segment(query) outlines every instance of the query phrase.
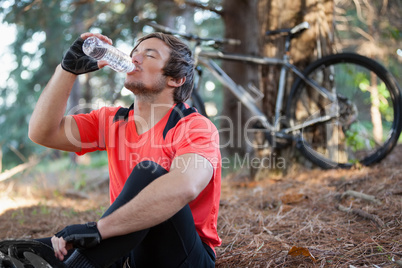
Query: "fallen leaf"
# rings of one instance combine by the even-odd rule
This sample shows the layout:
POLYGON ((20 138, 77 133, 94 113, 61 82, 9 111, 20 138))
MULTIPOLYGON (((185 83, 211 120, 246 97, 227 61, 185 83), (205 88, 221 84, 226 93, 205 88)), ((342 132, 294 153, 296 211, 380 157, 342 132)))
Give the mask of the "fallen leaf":
POLYGON ((288 255, 293 256, 298 256, 302 255, 311 258, 313 262, 316 262, 316 260, 314 256, 310 253, 308 249, 303 247, 298 247, 294 246, 289 250, 288 255))
POLYGON ((282 204, 291 204, 298 203, 302 201, 307 198, 304 194, 286 194, 281 197, 282 204))
POLYGON ((293 206, 282 204, 280 208, 280 212, 283 213, 289 212, 290 210, 294 208, 293 206))

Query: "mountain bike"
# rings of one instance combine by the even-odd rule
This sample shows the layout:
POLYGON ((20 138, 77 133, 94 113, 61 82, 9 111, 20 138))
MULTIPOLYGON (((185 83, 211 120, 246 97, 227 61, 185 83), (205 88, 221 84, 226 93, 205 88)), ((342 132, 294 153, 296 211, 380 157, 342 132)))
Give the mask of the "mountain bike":
MULTIPOLYGON (((220 49, 223 44, 237 45, 239 40, 211 38, 202 38, 196 35, 182 32, 149 21, 148 25, 159 31, 178 36, 194 43, 194 56, 199 74, 198 79, 201 79, 203 69, 207 69, 247 108, 258 123, 258 130, 263 131, 271 146, 276 147, 295 144, 302 154, 315 164, 324 169, 335 168, 349 168, 356 164, 369 165, 379 162, 392 150, 397 143, 402 129, 401 113, 402 105, 401 91, 395 79, 390 72, 379 63, 367 57, 353 53, 339 53, 323 57, 313 62, 302 71, 292 64, 289 55, 291 40, 309 28, 309 24, 304 22, 292 28, 280 29, 267 32, 267 35, 280 34, 285 36, 285 52, 281 58, 259 57, 243 54, 226 53, 220 49), (217 64, 215 60, 227 60, 260 65, 274 65, 281 66, 275 109, 275 115, 271 123, 257 103, 260 98, 252 95, 243 86, 238 84, 217 64), (296 76, 289 92, 285 97, 285 89, 288 73, 292 73, 296 76)), ((194 105, 201 113, 205 113, 204 104, 198 92, 201 83, 197 81, 195 85, 192 97, 194 105)))

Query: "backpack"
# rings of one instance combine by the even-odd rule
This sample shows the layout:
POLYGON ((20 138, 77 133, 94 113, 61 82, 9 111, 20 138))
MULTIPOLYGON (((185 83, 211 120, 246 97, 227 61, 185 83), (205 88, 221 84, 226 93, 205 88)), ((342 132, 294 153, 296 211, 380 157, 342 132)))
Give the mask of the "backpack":
POLYGON ((49 246, 38 241, 34 240, 27 240, 6 240, 0 241, 0 268, 64 268, 66 267, 64 263, 60 261, 55 257, 53 249, 49 246))

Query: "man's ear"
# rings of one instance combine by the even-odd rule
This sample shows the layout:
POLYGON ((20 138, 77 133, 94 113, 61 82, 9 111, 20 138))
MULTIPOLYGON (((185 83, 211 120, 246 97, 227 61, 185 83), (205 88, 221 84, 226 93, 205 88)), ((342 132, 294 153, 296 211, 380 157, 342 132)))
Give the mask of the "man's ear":
POLYGON ((175 88, 179 87, 185 83, 186 79, 186 77, 184 77, 177 79, 170 77, 169 77, 168 81, 168 85, 175 88))

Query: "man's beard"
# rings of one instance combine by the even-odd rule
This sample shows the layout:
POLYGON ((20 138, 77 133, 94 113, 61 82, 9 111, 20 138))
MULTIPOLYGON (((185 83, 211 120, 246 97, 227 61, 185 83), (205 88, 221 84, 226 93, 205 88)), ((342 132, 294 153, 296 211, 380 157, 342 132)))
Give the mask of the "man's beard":
POLYGON ((136 97, 153 98, 164 90, 166 85, 166 77, 163 76, 151 86, 147 86, 142 82, 125 82, 123 86, 132 92, 133 92, 136 97))

